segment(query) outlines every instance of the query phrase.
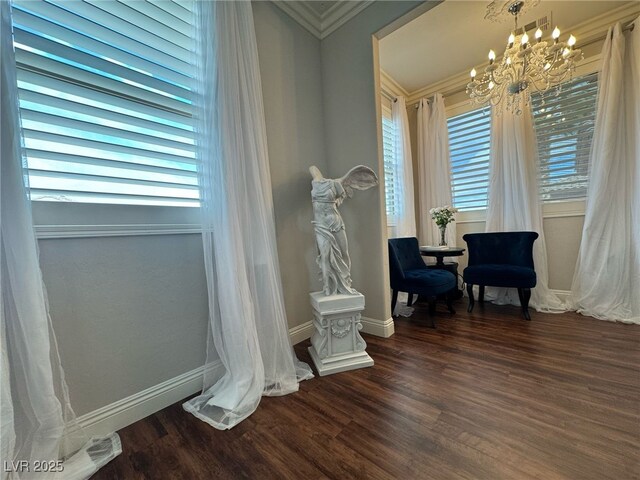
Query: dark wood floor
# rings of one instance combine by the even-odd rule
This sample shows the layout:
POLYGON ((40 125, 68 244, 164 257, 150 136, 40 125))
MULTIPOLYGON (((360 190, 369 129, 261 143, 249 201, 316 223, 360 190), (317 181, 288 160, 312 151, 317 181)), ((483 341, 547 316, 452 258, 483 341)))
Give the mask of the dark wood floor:
MULTIPOLYGON (((622 480, 640 478, 640 327, 599 321, 573 314, 552 315, 532 312, 532 322, 523 321, 517 307, 477 306, 472 316, 466 313, 463 302, 457 303, 458 315, 449 317, 439 306, 437 330, 428 329, 426 308, 418 305, 414 321, 398 319, 394 336, 388 339, 366 336, 368 351, 376 362, 374 367, 304 381, 299 392, 285 397, 264 398, 257 412, 231 431, 218 431, 183 411, 178 403, 121 431, 124 453, 96 475, 96 479, 343 479, 354 478, 381 479, 609 479, 622 480)), ((295 347, 300 358, 309 361, 305 343, 295 347)))

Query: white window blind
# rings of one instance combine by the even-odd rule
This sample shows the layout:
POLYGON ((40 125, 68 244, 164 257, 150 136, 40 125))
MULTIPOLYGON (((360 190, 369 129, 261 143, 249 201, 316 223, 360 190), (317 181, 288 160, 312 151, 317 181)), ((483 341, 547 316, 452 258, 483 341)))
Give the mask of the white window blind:
POLYGON ((532 95, 532 105, 539 155, 539 188, 543 201, 585 198, 587 189, 589 156, 594 129, 598 83, 597 72, 565 83, 556 91, 552 89, 543 95, 539 93, 532 95))
POLYGON ((382 121, 383 146, 384 158, 384 164, 385 198, 387 218, 389 223, 393 223, 396 213, 397 202, 396 173, 396 159, 394 153, 394 144, 395 130, 390 112, 384 111, 382 121))
POLYGON ((486 208, 487 204, 490 146, 491 118, 489 108, 480 108, 467 113, 451 117, 447 122, 449 136, 453 201, 454 206, 461 210, 468 210, 486 208))
POLYGON ((193 23, 191 2, 176 1, 16 0, 14 4, 13 15, 20 106, 32 199, 100 203, 188 206, 198 206, 199 193, 197 182, 191 98, 193 87, 193 23))

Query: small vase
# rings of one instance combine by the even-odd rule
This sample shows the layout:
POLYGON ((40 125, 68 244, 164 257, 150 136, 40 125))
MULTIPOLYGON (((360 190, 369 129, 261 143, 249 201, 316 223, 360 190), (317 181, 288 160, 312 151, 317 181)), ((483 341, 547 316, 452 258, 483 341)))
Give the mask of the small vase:
POLYGON ((446 233, 446 225, 441 225, 439 226, 440 234, 440 241, 439 246, 447 246, 446 233))

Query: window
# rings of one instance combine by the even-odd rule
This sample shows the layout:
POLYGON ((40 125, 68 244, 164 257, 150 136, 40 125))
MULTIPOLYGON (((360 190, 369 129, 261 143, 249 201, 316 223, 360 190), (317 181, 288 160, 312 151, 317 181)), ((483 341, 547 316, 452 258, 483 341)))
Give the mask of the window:
MULTIPOLYGON (((543 201, 568 200, 585 198, 588 180, 588 165, 595 120, 598 83, 597 72, 563 83, 558 90, 552 89, 544 94, 538 93, 532 94, 531 103, 539 155, 539 182, 540 194, 543 201)), ((452 176, 453 204, 461 210, 484 209, 487 205, 491 124, 489 108, 485 107, 449 118, 448 123, 452 176)))
POLYGON ((191 98, 193 87, 193 22, 189 1, 86 1, 82 2, 18 0, 14 2, 14 40, 18 73, 19 98, 32 199, 98 203, 181 206, 197 206, 199 202, 196 168, 191 98))
POLYGON ((394 146, 395 128, 391 117, 391 113, 385 109, 383 113, 382 124, 384 164, 385 198, 387 218, 387 223, 392 224, 396 215, 397 200, 396 177, 396 160, 394 152, 394 146))
POLYGON ((578 199, 586 197, 588 178, 588 163, 594 128, 598 85, 598 74, 594 73, 565 83, 557 92, 551 91, 543 95, 539 93, 532 95, 532 107, 539 154, 539 184, 542 201, 578 199))
POLYGON ((461 210, 468 210, 486 208, 487 204, 489 165, 491 120, 488 107, 475 110, 449 118, 447 122, 449 135, 453 202, 454 206, 461 210))

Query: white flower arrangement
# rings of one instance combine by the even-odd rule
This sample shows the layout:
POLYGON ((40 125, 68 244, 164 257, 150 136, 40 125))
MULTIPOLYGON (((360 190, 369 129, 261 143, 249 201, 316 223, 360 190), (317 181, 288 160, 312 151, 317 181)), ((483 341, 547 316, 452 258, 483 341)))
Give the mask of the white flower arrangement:
POLYGON ((435 220, 436 225, 440 227, 446 227, 450 223, 455 221, 454 215, 458 212, 458 209, 447 205, 447 206, 433 208, 429 211, 431 218, 435 220))

